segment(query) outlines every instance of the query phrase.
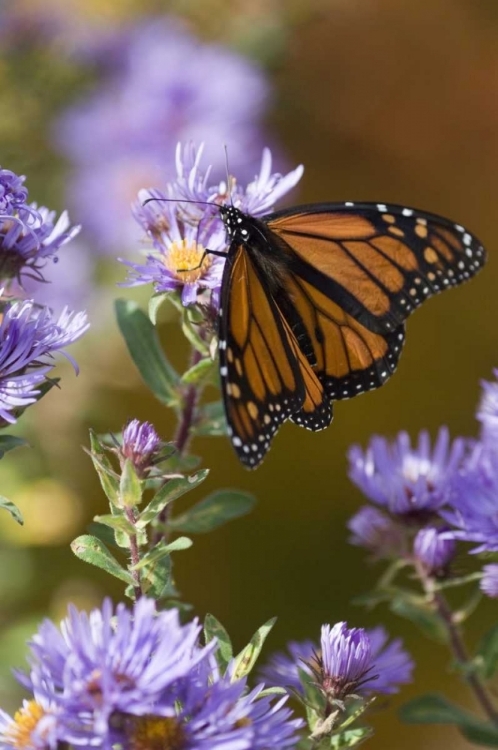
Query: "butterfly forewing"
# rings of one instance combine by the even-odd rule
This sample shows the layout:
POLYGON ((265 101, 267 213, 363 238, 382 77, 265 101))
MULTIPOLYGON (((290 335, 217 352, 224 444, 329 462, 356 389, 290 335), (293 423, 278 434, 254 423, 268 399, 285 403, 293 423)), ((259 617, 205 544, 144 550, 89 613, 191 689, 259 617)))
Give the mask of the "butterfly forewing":
POLYGON ((289 248, 294 258, 294 272, 335 302, 345 311, 372 331, 383 332, 393 331, 428 297, 466 280, 476 273, 485 262, 485 253, 479 240, 462 227, 435 215, 401 207, 378 204, 317 204, 280 212, 268 216, 264 219, 270 231, 289 248))
POLYGON ((320 388, 289 327, 272 298, 267 292, 257 270, 242 246, 231 247, 224 273, 225 282, 222 287, 222 304, 220 312, 220 368, 227 420, 233 445, 241 461, 250 468, 256 467, 262 460, 279 425, 300 408, 309 397, 301 372, 299 360, 302 359, 320 388))

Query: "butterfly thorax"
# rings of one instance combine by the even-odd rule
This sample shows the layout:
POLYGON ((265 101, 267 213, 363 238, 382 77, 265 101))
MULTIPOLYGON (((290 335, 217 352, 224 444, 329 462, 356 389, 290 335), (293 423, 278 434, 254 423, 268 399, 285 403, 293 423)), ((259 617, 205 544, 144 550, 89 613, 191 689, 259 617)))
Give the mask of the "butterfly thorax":
POLYGON ((241 245, 249 254, 252 262, 263 275, 267 289, 273 293, 283 289, 285 275, 289 270, 292 263, 292 257, 287 251, 277 236, 272 234, 264 222, 243 212, 234 206, 220 206, 220 212, 226 231, 229 244, 229 251, 235 252, 241 245))

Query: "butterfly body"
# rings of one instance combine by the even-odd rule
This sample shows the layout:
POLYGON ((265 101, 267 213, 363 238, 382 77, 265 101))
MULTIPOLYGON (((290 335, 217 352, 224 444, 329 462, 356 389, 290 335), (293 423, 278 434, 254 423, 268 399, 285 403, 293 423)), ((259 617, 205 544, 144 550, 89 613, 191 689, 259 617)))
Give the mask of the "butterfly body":
POLYGON ((439 216, 399 206, 343 203, 300 206, 255 218, 231 206, 221 206, 220 213, 226 229, 229 248, 222 281, 219 326, 221 380, 228 426, 234 448, 245 466, 253 469, 261 462, 279 425, 287 418, 311 430, 324 429, 332 420, 332 402, 381 386, 395 370, 404 341, 404 324, 408 316, 428 297, 471 277, 484 264, 485 254, 480 242, 461 226, 439 216))

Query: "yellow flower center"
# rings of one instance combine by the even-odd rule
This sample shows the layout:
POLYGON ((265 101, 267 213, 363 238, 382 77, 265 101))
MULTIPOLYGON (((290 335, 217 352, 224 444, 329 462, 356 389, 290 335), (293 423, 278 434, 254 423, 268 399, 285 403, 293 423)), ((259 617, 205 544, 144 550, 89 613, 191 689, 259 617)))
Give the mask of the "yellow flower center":
POLYGON ((126 724, 129 747, 133 750, 182 750, 186 744, 186 738, 184 730, 182 726, 175 717, 157 717, 149 715, 140 717, 129 717, 126 724))
POLYGON ((186 239, 183 239, 179 242, 174 242, 171 246, 165 259, 165 265, 175 277, 177 279, 184 284, 194 284, 205 275, 212 262, 212 256, 205 253, 205 248, 199 243, 188 244, 186 239))
POLYGON ((44 709, 34 700, 25 703, 22 708, 15 713, 12 725, 6 730, 6 740, 16 748, 28 748, 32 747, 31 735, 38 723, 45 713, 44 709))

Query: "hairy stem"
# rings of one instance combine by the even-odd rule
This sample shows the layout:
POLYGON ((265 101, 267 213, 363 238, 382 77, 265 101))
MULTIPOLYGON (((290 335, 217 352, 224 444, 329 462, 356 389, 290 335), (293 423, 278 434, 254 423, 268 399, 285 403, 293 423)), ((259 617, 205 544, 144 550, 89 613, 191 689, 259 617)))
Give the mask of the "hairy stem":
POLYGON ((471 689, 478 703, 491 722, 498 727, 498 712, 488 691, 480 678, 472 668, 470 656, 450 606, 444 594, 436 589, 434 579, 426 574, 421 566, 417 566, 417 572, 424 589, 446 630, 451 650, 457 664, 461 667, 464 678, 471 689))
MULTIPOLYGON (((134 534, 129 536, 130 546, 130 560, 132 567, 140 561, 140 556, 138 544, 137 535, 134 534)), ((130 572, 134 580, 135 599, 138 600, 142 594, 140 570, 135 570, 130 572)), ((133 508, 126 508, 125 513, 127 518, 134 526, 136 522, 135 514, 133 508)))

